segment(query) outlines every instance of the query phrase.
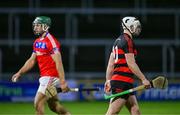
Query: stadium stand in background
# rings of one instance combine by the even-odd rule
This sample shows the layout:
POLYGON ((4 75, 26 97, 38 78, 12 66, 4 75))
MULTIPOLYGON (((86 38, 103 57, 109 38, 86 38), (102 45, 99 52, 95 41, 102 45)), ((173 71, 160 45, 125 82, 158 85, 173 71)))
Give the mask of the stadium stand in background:
MULTIPOLYGON (((105 79, 105 70, 107 63, 108 57, 113 40, 120 35, 120 18, 127 15, 134 15, 140 18, 140 19, 143 24, 141 38, 135 40, 137 47, 142 49, 138 57, 140 61, 139 65, 146 74, 149 77, 159 74, 166 75, 170 79, 180 78, 179 68, 180 68, 180 46, 180 9, 179 7, 180 1, 173 2, 166 0, 150 0, 152 1, 144 0, 96 0, 81 0, 77 1, 73 0, 51 0, 49 3, 49 0, 2 0, 0 6, 0 13, 1 17, 0 20, 1 29, 0 36, 0 81, 9 80, 12 74, 22 65, 32 52, 32 45, 34 38, 32 31, 32 22, 35 16, 40 15, 46 15, 52 18, 52 28, 51 30, 62 43, 62 52, 65 70, 67 78, 76 78, 74 79, 83 78, 87 79, 89 78, 93 79, 94 78, 105 79)), ((33 69, 27 76, 30 76, 37 73, 37 69, 33 69)), ((34 80, 34 77, 24 77, 25 79, 34 80)))

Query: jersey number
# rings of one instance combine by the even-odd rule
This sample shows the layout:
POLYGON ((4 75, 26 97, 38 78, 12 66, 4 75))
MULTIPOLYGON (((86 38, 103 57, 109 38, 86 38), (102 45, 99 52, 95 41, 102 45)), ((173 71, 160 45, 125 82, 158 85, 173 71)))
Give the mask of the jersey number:
POLYGON ((115 64, 118 60, 118 46, 114 46, 116 47, 113 47, 113 51, 115 62, 115 64))

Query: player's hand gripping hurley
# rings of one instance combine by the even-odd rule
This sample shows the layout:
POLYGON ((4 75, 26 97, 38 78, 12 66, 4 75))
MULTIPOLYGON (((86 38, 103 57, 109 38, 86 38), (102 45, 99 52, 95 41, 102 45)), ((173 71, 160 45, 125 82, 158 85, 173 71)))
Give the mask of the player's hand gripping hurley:
MULTIPOLYGON (((150 82, 151 83, 151 87, 154 88, 161 89, 165 89, 168 85, 168 81, 166 77, 163 76, 159 76, 157 77, 150 82)), ((123 95, 128 94, 132 92, 133 92, 145 89, 145 86, 143 85, 139 85, 141 86, 138 86, 134 88, 115 94, 110 95, 106 95, 105 93, 104 98, 107 99, 108 99, 123 95)))

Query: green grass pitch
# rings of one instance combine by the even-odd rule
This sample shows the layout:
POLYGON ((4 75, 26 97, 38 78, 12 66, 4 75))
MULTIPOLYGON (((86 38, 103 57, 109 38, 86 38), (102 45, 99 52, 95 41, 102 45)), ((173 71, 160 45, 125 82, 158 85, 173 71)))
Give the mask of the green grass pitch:
MULTIPOLYGON (((72 114, 73 115, 105 115, 108 105, 108 102, 102 101, 103 102, 97 101, 85 101, 81 102, 61 102, 72 114)), ((139 104, 141 111, 142 115, 180 115, 180 101, 170 101, 154 102, 148 101, 146 102, 139 102, 139 104)), ((4 103, 0 102, 0 115, 29 115, 34 114, 34 112, 33 103, 4 103)), ((56 114, 50 111, 46 104, 45 111, 45 115, 56 115, 56 114)), ((125 106, 121 112, 121 115, 123 114, 125 115, 129 115, 129 114, 125 106)))

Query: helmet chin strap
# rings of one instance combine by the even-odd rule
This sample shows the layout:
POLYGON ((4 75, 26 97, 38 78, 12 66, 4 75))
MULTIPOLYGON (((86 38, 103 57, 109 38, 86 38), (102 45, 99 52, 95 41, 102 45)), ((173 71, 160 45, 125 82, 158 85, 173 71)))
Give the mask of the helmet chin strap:
POLYGON ((127 27, 124 23, 122 20, 122 22, 123 26, 129 31, 132 36, 133 34, 127 27))
POLYGON ((38 33, 34 35, 37 37, 43 36, 41 35, 45 32, 41 33, 38 33))
POLYGON ((36 37, 42 37, 44 33, 48 32, 47 31, 43 31, 43 32, 35 34, 36 37))
POLYGON ((133 33, 129 30, 123 22, 122 23, 125 28, 131 35, 131 36, 135 37, 139 36, 134 33, 136 32, 133 33))

